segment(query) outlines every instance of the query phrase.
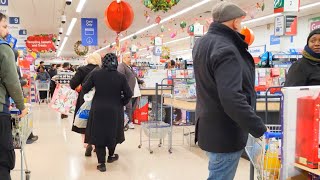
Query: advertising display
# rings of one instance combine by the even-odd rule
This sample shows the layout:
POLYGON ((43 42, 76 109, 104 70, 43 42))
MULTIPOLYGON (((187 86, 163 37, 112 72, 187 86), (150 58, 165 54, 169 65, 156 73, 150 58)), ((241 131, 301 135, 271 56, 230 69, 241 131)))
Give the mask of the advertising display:
POLYGON ((27 38, 26 45, 28 49, 34 52, 38 52, 42 53, 56 51, 56 50, 54 42, 56 38, 56 35, 50 34, 48 35, 38 35, 30 36, 27 38))

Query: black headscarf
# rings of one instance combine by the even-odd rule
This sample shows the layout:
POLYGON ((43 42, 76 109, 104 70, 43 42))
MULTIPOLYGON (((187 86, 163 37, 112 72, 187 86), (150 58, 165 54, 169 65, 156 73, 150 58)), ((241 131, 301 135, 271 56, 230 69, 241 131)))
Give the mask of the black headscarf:
POLYGON ((109 53, 107 54, 106 54, 102 60, 102 68, 104 68, 110 71, 116 71, 118 66, 118 61, 117 56, 113 53, 109 53))

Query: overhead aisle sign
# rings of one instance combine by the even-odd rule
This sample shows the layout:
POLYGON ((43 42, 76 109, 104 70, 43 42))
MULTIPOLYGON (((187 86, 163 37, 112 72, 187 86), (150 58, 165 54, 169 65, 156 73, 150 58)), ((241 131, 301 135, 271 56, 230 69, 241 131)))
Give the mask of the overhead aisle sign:
POLYGON ((8 1, 10 0, 0 0, 0 11, 3 15, 4 14, 8 16, 9 14, 9 7, 8 6, 9 2, 8 1))
POLYGON ((97 18, 82 18, 81 21, 81 27, 82 41, 82 45, 85 46, 97 46, 98 44, 98 29, 97 18))
POLYGON ((299 10, 300 4, 300 0, 274 0, 274 13, 292 12, 298 12, 299 10))

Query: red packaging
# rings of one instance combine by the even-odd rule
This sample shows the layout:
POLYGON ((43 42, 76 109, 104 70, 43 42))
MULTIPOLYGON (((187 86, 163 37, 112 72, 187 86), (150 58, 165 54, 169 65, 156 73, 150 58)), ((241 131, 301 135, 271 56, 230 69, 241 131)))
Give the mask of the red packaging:
POLYGON ((148 104, 144 105, 143 107, 139 108, 137 108, 134 112, 133 116, 133 120, 134 122, 132 123, 140 125, 143 121, 144 122, 148 121, 148 104))
POLYGON ((295 158, 297 163, 310 168, 317 169, 318 167, 318 163, 320 162, 319 151, 319 115, 320 97, 314 98, 310 96, 306 97, 298 98, 297 103, 297 113, 296 144, 296 153, 295 158))

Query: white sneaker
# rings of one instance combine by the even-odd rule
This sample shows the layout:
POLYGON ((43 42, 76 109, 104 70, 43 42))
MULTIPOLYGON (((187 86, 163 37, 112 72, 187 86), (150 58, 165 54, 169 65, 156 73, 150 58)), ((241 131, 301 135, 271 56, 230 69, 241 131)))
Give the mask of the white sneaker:
POLYGON ((131 129, 135 129, 135 127, 133 123, 131 122, 128 124, 130 130, 131 129))

